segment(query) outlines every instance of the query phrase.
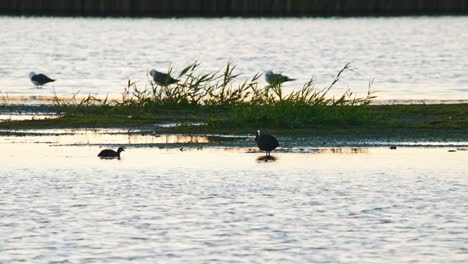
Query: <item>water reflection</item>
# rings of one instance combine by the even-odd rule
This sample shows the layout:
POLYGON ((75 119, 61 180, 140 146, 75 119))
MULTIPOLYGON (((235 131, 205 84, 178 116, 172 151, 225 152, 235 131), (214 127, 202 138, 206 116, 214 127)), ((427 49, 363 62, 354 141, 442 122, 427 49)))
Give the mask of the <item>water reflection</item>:
POLYGON ((196 144, 209 143, 210 139, 206 136, 178 135, 171 135, 165 134, 161 135, 149 134, 114 134, 112 135, 96 133, 85 133, 78 136, 78 138, 74 137, 67 136, 59 138, 57 143, 60 144, 129 144, 131 145, 138 144, 136 145, 145 144, 149 145, 154 144, 196 144))
POLYGON ((154 124, 155 127, 167 128, 181 126, 199 126, 206 125, 206 123, 202 122, 173 122, 169 123, 162 123, 154 124))
MULTIPOLYGON (((368 148, 355 148, 351 147, 345 148, 320 148, 300 147, 295 147, 291 148, 280 148, 275 150, 275 153, 314 153, 318 154, 320 153, 324 154, 328 153, 333 154, 367 154, 368 152, 368 148)), ((251 148, 247 149, 248 154, 249 153, 265 153, 255 148, 251 148)))
POLYGON ((41 113, 33 114, 35 113, 26 114, 8 113, 10 114, 4 113, 0 115, 0 122, 19 121, 32 120, 36 120, 55 119, 61 117, 61 115, 54 114, 50 113, 41 113))
MULTIPOLYGON (((254 153, 265 153, 256 148, 249 135, 224 135, 218 134, 198 135, 176 134, 161 134, 154 128, 146 129, 45 129, 39 130, 29 129, 18 130, 0 129, 0 143, 44 143, 56 146, 75 145, 90 145, 120 147, 118 146, 135 147, 183 148, 187 150, 208 146, 212 148, 222 148, 228 151, 254 153)), ((325 143, 315 138, 305 138, 283 137, 282 141, 286 147, 281 147, 275 150, 274 154, 279 155, 283 153, 326 154, 367 154, 370 147, 381 147, 398 146, 398 148, 433 147, 442 148, 446 147, 457 148, 461 151, 468 148, 468 141, 447 141, 443 142, 427 141, 407 141, 403 142, 387 141, 364 141, 360 139, 354 140, 335 139, 325 143)))
POLYGON ((18 130, 14 131, 0 130, 4 135, 9 135, 9 137, 2 137, 0 141, 15 143, 48 143, 60 145, 79 145, 83 144, 92 145, 97 145, 101 144, 108 145, 121 144, 136 145, 147 144, 145 145, 158 144, 205 144, 211 142, 213 137, 193 135, 159 134, 152 130, 145 131, 141 130, 132 131, 130 130, 125 130, 85 129, 52 129, 50 130, 18 130))
POLYGON ((343 154, 367 154, 368 152, 368 148, 327 148, 323 149, 318 149, 319 153, 324 153, 343 154))
POLYGON ((275 162, 279 159, 278 158, 274 156, 269 156, 263 155, 258 157, 257 156, 256 160, 258 163, 275 162))

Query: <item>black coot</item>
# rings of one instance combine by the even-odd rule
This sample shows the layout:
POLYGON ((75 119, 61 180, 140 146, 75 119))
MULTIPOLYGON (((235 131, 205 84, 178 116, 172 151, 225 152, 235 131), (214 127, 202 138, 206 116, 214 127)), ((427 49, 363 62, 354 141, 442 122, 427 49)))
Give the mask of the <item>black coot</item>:
POLYGON ((259 149, 266 152, 266 157, 270 156, 270 152, 275 149, 279 146, 279 144, 277 140, 274 136, 267 134, 262 134, 259 129, 258 131, 257 129, 255 141, 259 149))
POLYGON ((101 159, 112 159, 116 158, 120 159, 120 153, 124 151, 124 149, 123 147, 119 147, 116 151, 109 149, 105 149, 101 151, 98 155, 101 159))

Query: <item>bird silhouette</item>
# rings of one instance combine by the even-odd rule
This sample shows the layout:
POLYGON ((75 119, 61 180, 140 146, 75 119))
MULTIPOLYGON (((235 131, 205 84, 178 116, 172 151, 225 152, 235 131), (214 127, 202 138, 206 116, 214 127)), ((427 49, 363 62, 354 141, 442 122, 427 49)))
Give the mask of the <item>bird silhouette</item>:
POLYGON ((120 153, 124 151, 124 149, 123 147, 119 147, 116 151, 109 149, 105 149, 101 151, 98 155, 101 159, 113 159, 115 158, 120 159, 120 153))
POLYGON ((281 84, 281 83, 289 81, 293 81, 296 79, 292 79, 287 76, 283 75, 279 73, 274 73, 270 70, 265 72, 265 78, 268 83, 268 84, 273 85, 281 84))
POLYGON ((273 136, 268 134, 262 134, 260 130, 257 130, 255 140, 257 147, 261 150, 266 152, 266 157, 272 156, 269 153, 279 146, 278 140, 273 136))
POLYGON ((169 73, 163 73, 152 69, 149 73, 150 76, 152 76, 155 83, 161 86, 168 86, 172 84, 176 83, 180 80, 172 78, 169 73))
POLYGON ((55 80, 56 79, 52 79, 45 75, 41 73, 39 74, 34 73, 36 72, 30 72, 29 75, 29 77, 32 83, 37 86, 42 86, 50 82, 54 82, 55 80))

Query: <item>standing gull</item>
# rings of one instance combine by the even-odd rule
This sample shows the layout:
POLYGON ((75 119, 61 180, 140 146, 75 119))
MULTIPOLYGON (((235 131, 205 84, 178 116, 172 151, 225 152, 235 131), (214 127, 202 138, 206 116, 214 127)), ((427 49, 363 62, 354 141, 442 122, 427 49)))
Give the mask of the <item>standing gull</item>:
POLYGON ((152 69, 149 73, 150 76, 152 76, 155 83, 161 86, 167 86, 178 82, 180 80, 172 78, 169 74, 156 71, 157 70, 152 69))
POLYGON ((279 73, 274 73, 270 70, 265 72, 265 78, 267 82, 271 85, 275 85, 280 84, 284 82, 290 81, 294 81, 296 79, 292 79, 279 73))
POLYGON ((55 80, 50 78, 47 76, 41 73, 39 74, 34 73, 36 72, 30 72, 29 75, 29 77, 32 83, 37 86, 41 86, 46 84, 50 82, 54 82, 55 80))

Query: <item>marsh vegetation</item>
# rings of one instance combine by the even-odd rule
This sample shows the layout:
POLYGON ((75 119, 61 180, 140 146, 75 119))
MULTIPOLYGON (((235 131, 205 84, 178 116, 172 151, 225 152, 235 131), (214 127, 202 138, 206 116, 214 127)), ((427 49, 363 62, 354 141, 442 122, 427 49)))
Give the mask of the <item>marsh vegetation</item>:
POLYGON ((210 117, 207 124, 216 127, 251 127, 292 128, 325 125, 354 125, 368 122, 372 117, 369 105, 375 97, 370 84, 368 94, 363 97, 357 97, 349 90, 337 97, 328 95, 346 71, 352 71, 350 64, 346 64, 337 74, 334 80, 326 88, 317 88, 312 78, 299 89, 286 93, 280 82, 265 86, 258 85, 262 74, 257 73, 247 80, 239 81, 239 74, 235 71, 236 67, 229 63, 219 71, 211 73, 200 73, 198 69, 200 65, 197 61, 176 74, 170 68, 169 73, 182 81, 174 85, 164 86, 157 85, 149 80, 147 84, 141 87, 135 82, 129 80, 119 100, 90 96, 80 99, 76 95, 69 99, 55 97, 55 104, 60 111, 65 113, 65 117, 91 115, 137 117, 170 115, 179 117, 186 116, 210 117))
MULTIPOLYGON (((169 68, 169 74, 180 80, 177 84, 165 86, 157 85, 149 78, 143 82, 128 81, 122 92, 121 98, 98 97, 90 95, 81 98, 79 93, 67 98, 54 95, 53 105, 44 107, 61 114, 58 119, 13 121, 0 123, 1 128, 91 127, 143 127, 165 122, 203 122, 205 126, 181 126, 165 128, 172 132, 215 132, 243 133, 261 128, 266 129, 299 133, 343 131, 347 133, 356 132, 390 133, 395 129, 407 129, 409 134, 418 133, 422 130, 438 130, 437 134, 455 129, 454 135, 465 137, 468 133, 468 104, 448 105, 372 105, 376 95, 372 87, 373 81, 369 81, 367 94, 360 97, 347 90, 337 96, 334 89, 344 74, 354 73, 351 64, 345 64, 327 86, 318 88, 312 78, 299 88, 286 91, 280 83, 274 83, 264 86, 260 80, 264 75, 257 73, 247 79, 242 79, 235 66, 229 63, 222 69, 216 72, 204 73, 200 70, 200 63, 195 62, 177 72, 169 68)), ((13 109, 17 106, 8 101, 8 95, 2 94, 3 102, 3 109, 13 109)))

